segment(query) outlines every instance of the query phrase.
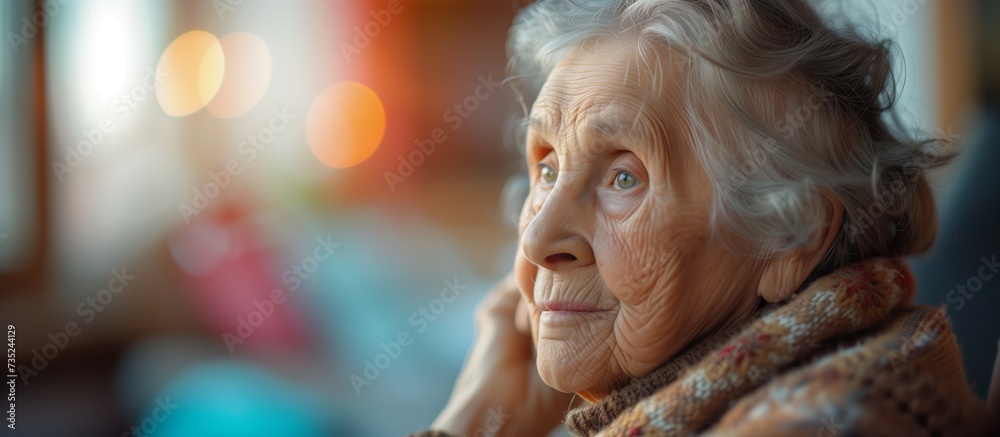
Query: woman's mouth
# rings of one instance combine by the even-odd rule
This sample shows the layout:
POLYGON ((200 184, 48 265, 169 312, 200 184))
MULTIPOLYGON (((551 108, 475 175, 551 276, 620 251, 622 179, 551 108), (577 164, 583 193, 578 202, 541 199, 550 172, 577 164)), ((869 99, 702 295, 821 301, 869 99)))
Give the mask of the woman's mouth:
POLYGON ((542 302, 538 303, 537 307, 540 312, 539 322, 543 326, 554 328, 561 326, 574 327, 589 319, 606 316, 607 312, 592 305, 578 302, 569 302, 554 301, 550 302, 542 302))
POLYGON ((569 302, 554 301, 550 302, 538 302, 537 307, 540 311, 547 312, 545 311, 560 312, 577 312, 582 313, 597 312, 601 310, 591 305, 577 302, 569 302))

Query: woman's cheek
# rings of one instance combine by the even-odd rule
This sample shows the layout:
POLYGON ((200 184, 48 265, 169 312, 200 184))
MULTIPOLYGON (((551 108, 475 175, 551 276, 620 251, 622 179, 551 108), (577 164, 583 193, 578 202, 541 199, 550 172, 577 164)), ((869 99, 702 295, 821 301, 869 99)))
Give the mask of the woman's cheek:
POLYGON ((656 254, 651 248, 652 239, 659 237, 635 221, 630 220, 618 224, 610 223, 605 227, 605 238, 595 239, 595 252, 603 279, 611 293, 620 301, 627 304, 640 302, 648 293, 655 275, 656 254))

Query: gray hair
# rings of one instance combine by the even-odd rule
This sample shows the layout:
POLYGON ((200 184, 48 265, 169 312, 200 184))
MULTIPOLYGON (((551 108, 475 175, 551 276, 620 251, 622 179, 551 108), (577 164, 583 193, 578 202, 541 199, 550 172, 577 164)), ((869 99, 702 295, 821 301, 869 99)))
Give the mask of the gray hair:
POLYGON ((946 140, 910 139, 892 111, 896 91, 891 41, 865 38, 854 28, 831 29, 805 0, 542 0, 519 12, 508 40, 510 76, 523 110, 527 112, 550 72, 571 51, 594 39, 622 35, 634 37, 641 58, 655 47, 683 51, 687 59, 686 86, 692 97, 685 102, 693 148, 713 182, 712 229, 717 232, 723 225, 761 257, 803 245, 829 224, 824 192, 839 199, 845 208, 843 224, 816 274, 874 256, 902 256, 926 251, 934 242, 937 224, 933 198, 925 172, 949 163, 956 151, 946 140))

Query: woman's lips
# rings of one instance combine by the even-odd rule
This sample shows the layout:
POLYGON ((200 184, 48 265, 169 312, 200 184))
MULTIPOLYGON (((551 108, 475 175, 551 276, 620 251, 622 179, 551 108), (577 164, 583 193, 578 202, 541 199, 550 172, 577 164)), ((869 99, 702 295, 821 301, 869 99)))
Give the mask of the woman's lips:
POLYGON ((572 312, 586 313, 593 312, 597 312, 601 310, 591 305, 583 303, 573 302, 539 302, 536 307, 541 311, 572 312))
POLYGON ((546 330, 548 335, 558 337, 569 335, 577 329, 581 323, 585 323, 594 319, 607 317, 607 311, 588 304, 576 302, 541 302, 536 305, 540 312, 539 321, 542 329, 546 330), (571 330, 569 331, 562 331, 563 327, 571 330))

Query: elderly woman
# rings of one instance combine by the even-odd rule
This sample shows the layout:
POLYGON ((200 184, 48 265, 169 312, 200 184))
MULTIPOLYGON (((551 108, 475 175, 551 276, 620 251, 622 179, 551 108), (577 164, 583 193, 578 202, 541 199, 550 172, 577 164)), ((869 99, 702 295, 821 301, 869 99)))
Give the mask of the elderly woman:
POLYGON ((936 234, 935 204, 924 173, 951 160, 947 143, 909 140, 887 123, 894 90, 889 44, 827 27, 804 0, 563 0, 538 2, 521 12, 510 34, 511 65, 529 114, 524 145, 532 185, 521 215, 519 251, 512 274, 483 302, 477 315, 479 333, 450 400, 427 435, 545 435, 561 421, 576 435, 657 436, 947 436, 987 434, 993 424, 985 406, 967 387, 955 338, 942 311, 913 305, 914 277, 899 257, 927 251, 936 234))

